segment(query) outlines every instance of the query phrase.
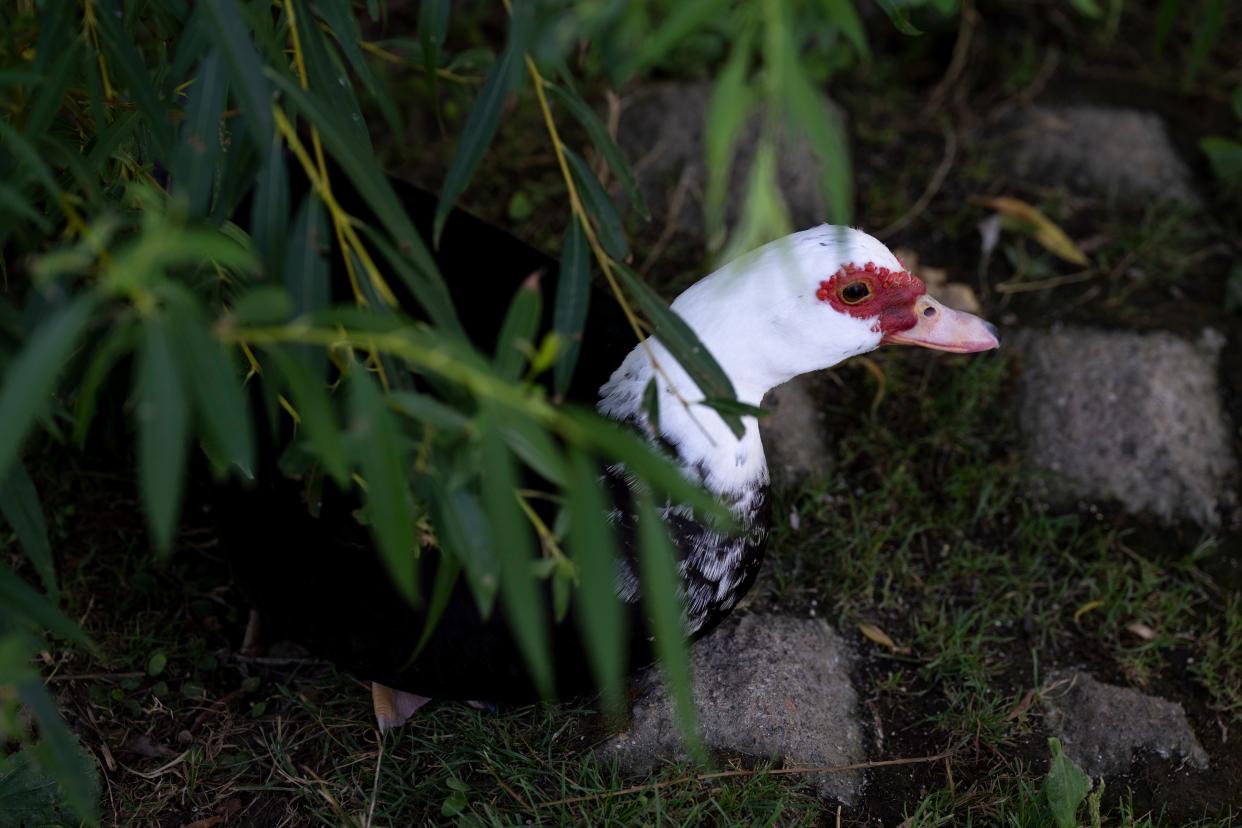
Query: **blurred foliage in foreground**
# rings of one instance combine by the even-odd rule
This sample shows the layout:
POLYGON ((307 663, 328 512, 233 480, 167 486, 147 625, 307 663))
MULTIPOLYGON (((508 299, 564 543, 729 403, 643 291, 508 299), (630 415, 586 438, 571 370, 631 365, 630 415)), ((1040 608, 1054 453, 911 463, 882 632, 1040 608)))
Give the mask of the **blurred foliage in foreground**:
MULTIPOLYGON (((727 247, 721 207, 706 217, 716 247, 734 254, 790 230, 776 183, 776 144, 783 131, 801 133, 820 155, 829 221, 848 221, 852 197, 842 129, 817 95, 834 71, 871 56, 854 0, 673 0, 627 3, 518 2, 475 14, 507 21, 499 50, 448 51, 449 24, 482 30, 482 18, 455 21, 449 0, 424 0, 417 31, 391 41, 367 40, 362 31, 384 29, 384 0, 169 0, 15 0, 0 10, 0 294, 0 512, 19 540, 39 588, 6 564, 0 565, 0 737, 27 748, 0 758, 0 800, 40 803, 53 779, 73 814, 94 821, 97 795, 93 766, 59 716, 31 657, 48 649, 47 635, 94 652, 94 645, 59 611, 56 573, 40 500, 23 454, 33 430, 61 443, 87 444, 104 389, 126 387, 142 500, 156 551, 167 554, 174 544, 191 452, 203 451, 219 477, 251 474, 257 447, 244 384, 260 383, 266 416, 298 424, 285 467, 364 487, 366 519, 395 583, 413 601, 431 601, 464 576, 481 608, 506 613, 540 687, 553 692, 541 579, 551 579, 556 615, 580 600, 598 679, 608 698, 618 699, 625 624, 612 591, 611 546, 594 471, 601 463, 624 462, 661 502, 674 499, 714 515, 720 508, 640 440, 583 409, 550 403, 539 380, 547 378, 558 395, 569 387, 595 269, 641 333, 675 333, 665 341, 734 429, 742 426, 728 378, 671 313, 624 268, 629 250, 620 213, 580 152, 588 152, 620 182, 638 216, 647 214, 630 169, 578 83, 621 84, 702 43, 704 31, 728 48, 704 58, 722 63, 708 117, 709 205, 723 205, 735 141, 746 118, 761 111, 763 128, 736 232, 727 247), (561 169, 572 216, 565 233, 553 331, 537 331, 539 295, 517 292, 494 355, 466 342, 443 278, 375 160, 370 127, 400 132, 398 108, 376 63, 398 56, 422 68, 433 99, 469 65, 481 81, 443 181, 436 233, 490 145, 507 101, 537 108, 561 169), (556 486, 566 519, 532 534, 517 481, 526 466, 556 486), (335 197, 344 179, 374 210, 373 226, 345 213, 335 197), (561 143, 557 123, 576 120, 592 146, 575 150, 561 143), (332 269, 346 277, 353 304, 330 306, 332 269), (419 555, 441 556, 435 584, 416 582, 419 555), (395 283, 417 299, 418 308, 396 308, 395 283), (428 526, 436 544, 420 549, 418 523, 428 526), (311 181, 309 195, 294 203, 297 179, 311 181), (437 390, 434 398, 414 389, 415 375, 437 390), (503 532, 512 542, 492 545, 488 535, 503 532)), ((644 531, 652 631, 689 723, 688 674, 673 578, 667 537, 644 531)), ((909 14, 953 15, 956 0, 877 1, 900 32, 918 34, 909 14)), ((1083 14, 1101 13, 1092 0, 1073 0, 1083 14)))

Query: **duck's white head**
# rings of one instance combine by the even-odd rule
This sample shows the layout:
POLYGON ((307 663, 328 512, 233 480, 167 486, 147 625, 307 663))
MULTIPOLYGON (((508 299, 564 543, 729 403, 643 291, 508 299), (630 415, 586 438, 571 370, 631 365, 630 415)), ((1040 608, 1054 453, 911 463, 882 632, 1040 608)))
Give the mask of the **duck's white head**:
MULTIPOLYGON (((867 233, 847 227, 822 225, 779 239, 726 265, 688 288, 670 305, 693 329, 730 377, 739 400, 757 405, 768 390, 802 373, 827 368, 891 342, 961 353, 989 350, 1000 345, 994 326, 973 315, 947 308, 928 295, 921 279, 909 272, 887 247, 867 233)), ((739 441, 710 408, 679 403, 665 378, 659 378, 661 434, 681 449, 683 461, 703 461, 712 471, 705 482, 717 490, 728 489, 738 477, 766 471, 753 418, 746 418, 747 432, 739 441)), ((601 391, 600 411, 618 419, 647 420, 639 409, 643 390, 653 374, 646 349, 640 347, 630 354, 601 391)), ((703 398, 696 385, 654 337, 647 343, 681 397, 692 402, 703 398)))

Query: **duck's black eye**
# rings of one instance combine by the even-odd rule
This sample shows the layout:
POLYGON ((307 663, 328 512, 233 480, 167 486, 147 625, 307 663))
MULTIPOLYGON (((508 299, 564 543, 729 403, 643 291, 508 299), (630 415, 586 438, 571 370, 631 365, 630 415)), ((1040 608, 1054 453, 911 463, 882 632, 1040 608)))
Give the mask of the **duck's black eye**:
POLYGON ((841 299, 848 304, 857 304, 867 299, 871 294, 871 290, 869 284, 864 281, 858 281, 847 284, 841 290, 841 299))

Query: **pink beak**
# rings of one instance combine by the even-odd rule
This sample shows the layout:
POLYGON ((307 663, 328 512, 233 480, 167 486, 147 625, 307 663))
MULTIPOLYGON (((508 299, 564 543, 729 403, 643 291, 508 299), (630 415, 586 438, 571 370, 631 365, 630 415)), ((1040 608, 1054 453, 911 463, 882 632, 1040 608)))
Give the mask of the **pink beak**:
POLYGON ((959 353, 981 352, 999 347, 999 339, 994 325, 972 314, 951 309, 941 304, 929 295, 924 294, 915 301, 913 309, 917 319, 915 326, 903 332, 886 335, 881 342, 885 344, 910 344, 932 349, 959 353))

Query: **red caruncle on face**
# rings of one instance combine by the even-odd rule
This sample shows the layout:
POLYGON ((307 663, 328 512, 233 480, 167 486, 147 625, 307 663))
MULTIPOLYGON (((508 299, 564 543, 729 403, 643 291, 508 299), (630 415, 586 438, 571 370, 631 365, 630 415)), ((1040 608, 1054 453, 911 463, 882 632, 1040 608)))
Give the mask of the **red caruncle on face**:
POLYGON ((845 264, 829 278, 819 283, 816 298, 829 304, 838 311, 860 319, 876 318, 875 331, 887 335, 902 332, 914 327, 917 321, 914 309, 915 300, 927 292, 921 279, 905 270, 893 270, 868 262, 863 265, 845 264))

